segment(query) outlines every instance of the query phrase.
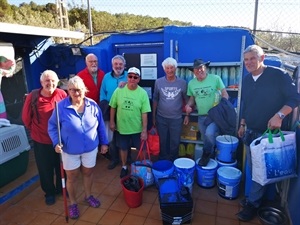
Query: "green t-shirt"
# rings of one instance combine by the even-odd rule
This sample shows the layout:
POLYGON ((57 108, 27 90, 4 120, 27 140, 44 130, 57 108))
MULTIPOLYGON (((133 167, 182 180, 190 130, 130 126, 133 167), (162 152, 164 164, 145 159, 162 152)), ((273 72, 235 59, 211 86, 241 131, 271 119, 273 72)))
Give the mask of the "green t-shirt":
POLYGON ((225 86, 221 79, 221 77, 216 75, 211 74, 207 74, 207 76, 203 81, 199 81, 197 78, 193 78, 188 84, 188 88, 187 93, 188 96, 194 96, 199 116, 200 115, 207 115, 208 111, 213 107, 215 100, 215 96, 216 92, 221 90, 225 88, 225 86))
POLYGON ((117 113, 116 114, 117 121, 116 122, 117 130, 122 134, 133 134, 142 132, 142 114, 145 113, 151 112, 151 109, 148 94, 144 89, 139 86, 137 89, 133 90, 128 89, 127 85, 123 88, 117 88, 114 92, 112 96, 109 104, 111 107, 116 108, 117 113))

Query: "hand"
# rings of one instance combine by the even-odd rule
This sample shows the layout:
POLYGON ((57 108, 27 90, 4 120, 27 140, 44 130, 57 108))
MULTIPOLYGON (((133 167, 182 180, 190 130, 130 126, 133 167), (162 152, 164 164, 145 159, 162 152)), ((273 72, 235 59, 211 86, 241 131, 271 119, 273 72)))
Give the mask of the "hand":
POLYGON ((277 129, 279 129, 281 127, 282 123, 282 119, 276 114, 268 121, 268 128, 272 130, 277 129))
POLYGON ((192 112, 193 110, 191 106, 187 105, 185 107, 186 114, 187 112, 188 114, 192 112))
POLYGON ((141 140, 147 140, 147 131, 145 130, 144 129, 141 133, 141 140))
POLYGON ((62 153, 63 150, 62 149, 63 145, 61 145, 57 144, 55 147, 55 152, 58 153, 62 153))
POLYGON ((14 64, 15 63, 11 60, 7 60, 3 62, 0 62, 0 68, 5 70, 9 70, 14 64))
POLYGON ((116 126, 114 121, 110 121, 110 129, 113 133, 116 129, 116 126))
POLYGON ((238 136, 239 138, 243 138, 245 134, 245 127, 241 126, 240 127, 238 131, 238 136))
POLYGON ((186 125, 190 124, 189 123, 189 116, 186 115, 184 118, 183 124, 186 125))
POLYGON ((108 146, 106 145, 101 145, 100 150, 101 155, 102 154, 106 154, 108 151, 108 146))
POLYGON ((127 83, 128 82, 122 81, 121 81, 118 86, 119 88, 123 88, 127 83))

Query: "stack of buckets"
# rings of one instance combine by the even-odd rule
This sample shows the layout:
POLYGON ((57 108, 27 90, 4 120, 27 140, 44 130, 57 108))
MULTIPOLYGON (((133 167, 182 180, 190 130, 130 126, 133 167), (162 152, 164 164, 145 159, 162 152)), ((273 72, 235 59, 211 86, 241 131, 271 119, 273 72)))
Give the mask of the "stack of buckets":
POLYGON ((217 155, 217 159, 219 166, 217 172, 218 192, 221 197, 228 199, 234 199, 238 197, 239 191, 240 182, 242 173, 239 169, 235 168, 237 164, 236 157, 236 150, 238 146, 238 140, 236 137, 228 135, 220 135, 222 136, 217 136, 216 141, 217 151, 218 149, 217 155))

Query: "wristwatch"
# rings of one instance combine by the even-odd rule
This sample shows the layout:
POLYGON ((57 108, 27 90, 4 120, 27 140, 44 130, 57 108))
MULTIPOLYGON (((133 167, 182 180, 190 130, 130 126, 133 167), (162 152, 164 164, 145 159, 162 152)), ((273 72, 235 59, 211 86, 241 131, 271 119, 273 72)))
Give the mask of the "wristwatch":
POLYGON ((281 118, 279 119, 284 119, 285 117, 285 116, 282 112, 278 111, 280 112, 277 112, 277 115, 281 118))

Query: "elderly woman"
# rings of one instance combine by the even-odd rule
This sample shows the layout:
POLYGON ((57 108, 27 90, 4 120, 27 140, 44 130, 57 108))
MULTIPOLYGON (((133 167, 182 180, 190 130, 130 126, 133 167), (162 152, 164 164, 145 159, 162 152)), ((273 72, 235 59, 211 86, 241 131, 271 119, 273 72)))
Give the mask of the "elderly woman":
POLYGON ((95 101, 89 98, 85 97, 87 90, 81 78, 77 76, 75 76, 68 81, 68 89, 69 97, 59 102, 57 107, 61 132, 61 136, 62 144, 59 143, 59 138, 56 113, 55 110, 49 120, 48 131, 50 136, 55 147, 55 151, 62 154, 63 166, 68 178, 66 184, 70 202, 69 211, 69 215, 71 219, 77 219, 79 216, 79 211, 76 198, 76 189, 80 171, 82 174, 85 197, 85 201, 92 207, 96 208, 100 206, 100 201, 93 196, 91 192, 94 168, 96 164, 96 159, 98 151, 98 147, 102 154, 106 153, 108 149, 108 142, 105 130, 105 127, 100 108, 95 101))
POLYGON ((22 120, 27 129, 30 130, 30 134, 33 142, 34 153, 40 180, 41 187, 45 194, 45 202, 47 205, 51 205, 55 203, 55 195, 61 192, 62 188, 61 179, 59 154, 56 153, 53 148, 52 142, 48 134, 48 121, 54 109, 55 101, 59 101, 65 98, 67 95, 63 90, 56 88, 59 81, 57 74, 51 70, 45 70, 40 77, 41 89, 36 89, 29 93, 25 100, 22 112, 22 120), (55 172, 55 179, 54 179, 54 170, 55 172))

